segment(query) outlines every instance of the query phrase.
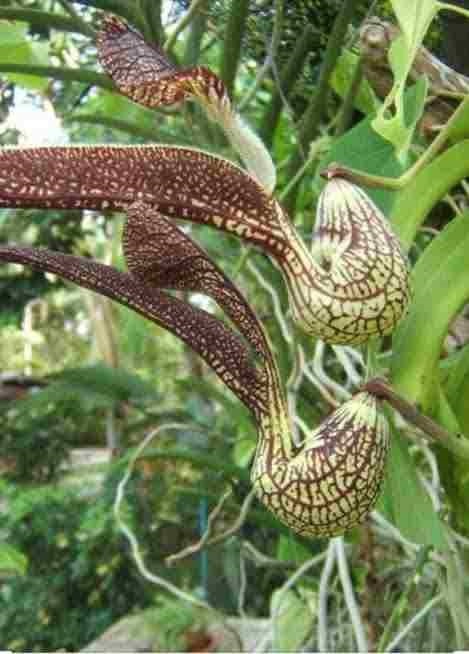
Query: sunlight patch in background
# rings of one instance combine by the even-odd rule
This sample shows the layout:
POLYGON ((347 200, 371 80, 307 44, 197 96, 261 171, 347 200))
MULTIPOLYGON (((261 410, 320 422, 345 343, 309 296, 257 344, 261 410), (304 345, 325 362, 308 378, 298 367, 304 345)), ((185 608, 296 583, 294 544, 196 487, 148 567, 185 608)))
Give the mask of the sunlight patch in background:
POLYGON ((15 101, 5 121, 0 124, 0 132, 10 129, 16 129, 19 133, 18 145, 57 145, 67 143, 69 138, 62 126, 61 120, 56 115, 50 102, 46 99, 32 98, 30 93, 17 88, 15 92, 15 101))

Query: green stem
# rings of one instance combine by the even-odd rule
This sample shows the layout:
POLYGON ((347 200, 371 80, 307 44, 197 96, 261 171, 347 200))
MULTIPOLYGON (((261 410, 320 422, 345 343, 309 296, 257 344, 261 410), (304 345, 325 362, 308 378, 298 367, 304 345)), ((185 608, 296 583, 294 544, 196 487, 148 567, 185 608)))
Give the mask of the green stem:
POLYGON ((249 0, 238 0, 231 3, 230 12, 226 28, 221 62, 220 67, 220 75, 226 86, 229 96, 233 96, 235 78, 239 64, 242 39, 245 29, 249 8, 249 0))
POLYGON ((207 28, 207 12, 208 0, 205 0, 200 6, 198 11, 192 19, 188 36, 186 41, 183 59, 183 63, 188 66, 198 63, 201 55, 201 44, 207 28))
POLYGON ((203 5, 206 4, 207 0, 192 0, 191 4, 188 10, 178 22, 164 44, 164 50, 167 52, 171 51, 180 33, 198 16, 203 5))
POLYGON ((308 23, 297 41, 290 57, 280 72, 279 78, 276 82, 272 96, 268 106, 262 118, 259 134, 269 150, 271 148, 275 131, 279 120, 284 103, 289 99, 295 84, 301 73, 307 56, 311 46, 314 29, 312 25, 308 23))
POLYGON ((161 0, 141 0, 141 14, 146 17, 147 33, 153 43, 160 44, 164 42, 164 32, 161 15, 162 9, 162 4, 161 0))
POLYGON ((457 456, 465 459, 469 459, 469 441, 462 437, 460 433, 456 434, 452 434, 427 416, 418 411, 416 407, 394 391, 385 379, 375 378, 370 380, 364 385, 364 389, 377 397, 384 399, 408 422, 415 426, 433 439, 441 445, 452 452, 457 456))
POLYGON ((370 380, 375 377, 379 374, 379 370, 378 355, 380 351, 382 342, 381 338, 373 338, 366 346, 366 379, 370 380))
POLYGON ((362 83, 363 77, 363 70, 361 57, 359 57, 354 69, 351 81, 348 89, 337 120, 335 135, 337 137, 341 136, 349 127, 354 109, 354 104, 362 83))
POLYGON ((257 75, 256 78, 238 105, 239 112, 242 112, 245 107, 249 105, 252 99, 256 96, 257 92, 265 78, 273 63, 275 55, 281 39, 283 16, 283 0, 275 0, 274 15, 274 22, 271 40, 264 62, 257 75))
POLYGON ((21 64, 2 62, 0 64, 0 72, 7 73, 13 73, 43 77, 50 77, 58 80, 79 82, 84 84, 98 86, 112 91, 116 91, 114 84, 106 75, 98 73, 94 71, 77 68, 77 69, 58 66, 48 66, 28 64, 21 64))
MULTIPOLYGON (((289 176, 293 177, 301 166, 304 159, 303 153, 307 151, 310 143, 316 136, 327 105, 329 85, 330 79, 340 54, 342 45, 348 26, 359 3, 359 0, 345 0, 341 4, 341 8, 335 20, 325 53, 316 90, 301 120, 299 136, 299 147, 294 154, 289 169, 289 176)), ((287 197, 285 202, 287 210, 293 211, 295 206, 298 187, 295 186, 287 197)))
POLYGON ((448 3, 440 2, 436 2, 437 7, 438 11, 448 11, 456 13, 461 15, 469 19, 469 10, 462 7, 458 6, 448 3))
POLYGON ((0 19, 11 21, 20 21, 27 22, 35 27, 42 28, 50 28, 62 31, 81 33, 87 36, 94 37, 95 33, 91 26, 87 25, 84 21, 79 23, 70 17, 61 15, 56 13, 41 11, 33 9, 28 9, 18 8, 14 7, 0 7, 0 19))
POLYGON ((407 171, 397 178, 389 178, 370 174, 351 168, 334 163, 329 165, 321 174, 329 179, 335 176, 343 177, 352 181, 369 187, 386 188, 392 190, 398 190, 404 188, 438 153, 444 146, 450 137, 453 127, 459 120, 460 116, 466 112, 469 106, 469 97, 466 97, 443 128, 438 135, 420 157, 407 171))
POLYGON ((457 143, 435 159, 408 183, 406 187, 398 194, 392 209, 391 220, 394 226, 395 230, 404 246, 409 249, 413 242, 419 228, 432 208, 457 184, 469 174, 469 139, 457 143))
POLYGON ((58 0, 60 4, 70 17, 75 21, 76 25, 81 27, 81 32, 94 39, 96 35, 95 31, 91 27, 80 15, 68 1, 69 0, 58 0))
POLYGON ((311 143, 310 150, 308 157, 293 177, 284 188, 279 195, 279 200, 282 201, 286 198, 292 189, 300 180, 311 165, 318 157, 324 144, 328 142, 328 137, 321 137, 311 143))

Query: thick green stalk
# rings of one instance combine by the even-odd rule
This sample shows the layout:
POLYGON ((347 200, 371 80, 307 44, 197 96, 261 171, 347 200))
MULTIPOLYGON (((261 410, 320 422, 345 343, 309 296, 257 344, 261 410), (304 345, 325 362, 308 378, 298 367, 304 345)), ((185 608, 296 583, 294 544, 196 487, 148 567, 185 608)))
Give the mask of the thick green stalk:
POLYGON ((178 37, 193 20, 199 15, 201 10, 205 8, 206 0, 192 0, 190 7, 178 22, 166 41, 164 45, 164 50, 167 52, 171 51, 177 41, 178 37))
POLYGON ((68 16, 64 16, 56 13, 40 11, 39 10, 18 8, 14 7, 0 7, 0 19, 15 21, 20 21, 27 22, 38 28, 51 28, 62 31, 81 33, 87 36, 94 37, 95 32, 90 25, 86 29, 84 24, 79 22, 68 16))
POLYGON ((274 9, 274 19, 272 35, 265 59, 262 65, 258 70, 255 80, 241 100, 238 106, 238 110, 242 112, 244 107, 248 106, 257 93, 270 69, 273 64, 274 60, 282 35, 282 28, 284 9, 283 0, 275 0, 274 9))
POLYGON ((400 238, 406 248, 410 248, 419 228, 432 208, 457 184, 463 179, 469 175, 469 139, 455 145, 441 154, 417 175, 413 177, 403 190, 397 194, 391 215, 391 219, 400 238))
MULTIPOLYGON (((328 92, 330 79, 338 59, 346 32, 355 10, 360 0, 344 0, 334 23, 322 64, 317 86, 310 102, 301 120, 299 136, 299 147, 293 155, 289 168, 289 176, 293 177, 301 166, 310 143, 316 136, 327 105, 328 92)), ((298 189, 296 185, 286 199, 285 203, 287 210, 294 211, 298 189)))
POLYGON ((465 212, 451 221, 442 232, 426 249, 414 268, 412 274, 414 297, 408 314, 400 324, 393 337, 394 350, 391 365, 392 382, 395 388, 412 402, 417 402, 424 412, 435 412, 439 402, 438 398, 440 377, 438 372, 439 358, 443 343, 452 319, 469 299, 469 283, 468 279, 469 263, 467 254, 469 246, 468 220, 469 213, 465 212), (438 298, 438 302, 430 302, 431 298, 438 298))
POLYGON ((14 73, 28 75, 34 75, 40 77, 50 77, 58 80, 79 82, 84 84, 97 86, 112 91, 116 91, 114 84, 106 75, 89 70, 78 68, 77 69, 58 66, 48 66, 28 64, 18 64, 6 62, 0 62, 0 72, 7 73, 14 73))
POLYGON ((162 4, 161 0, 141 0, 141 13, 145 16, 148 29, 148 35, 153 43, 162 45, 164 42, 164 30, 162 22, 162 4))
POLYGON ((231 97, 233 96, 235 78, 239 64, 242 40, 245 29, 249 6, 249 0, 239 0, 231 2, 230 12, 226 28, 221 62, 220 65, 220 75, 226 86, 228 92, 231 97))
POLYGON ((271 148, 275 131, 282 111, 284 98, 289 98, 296 82, 300 75, 302 70, 311 45, 314 29, 311 24, 307 24, 298 40, 296 42, 292 53, 280 72, 280 79, 276 82, 270 102, 262 118, 259 133, 267 148, 271 148))
POLYGON ((466 18, 469 18, 469 10, 454 4, 441 2, 436 2, 439 11, 447 11, 456 13, 466 18))
POLYGON ((203 0, 200 5, 198 10, 193 17, 190 26, 189 32, 185 46, 183 58, 183 64, 187 66, 197 64, 200 58, 202 40, 206 31, 207 21, 207 16, 208 0, 203 0))

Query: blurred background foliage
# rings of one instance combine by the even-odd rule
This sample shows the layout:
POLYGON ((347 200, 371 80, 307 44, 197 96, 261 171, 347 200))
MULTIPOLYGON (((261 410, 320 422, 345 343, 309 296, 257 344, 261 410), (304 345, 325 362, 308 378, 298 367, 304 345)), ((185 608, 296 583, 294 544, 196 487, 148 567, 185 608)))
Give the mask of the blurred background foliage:
MULTIPOLYGON (((198 539, 207 526, 207 515, 228 486, 233 491, 219 518, 219 530, 233 523, 249 490, 249 464, 255 444, 255 431, 248 414, 197 357, 173 337, 129 311, 51 277, 7 265, 0 270, 0 599, 0 647, 13 650, 72 651, 82 648, 124 615, 151 608, 155 631, 166 650, 191 649, 181 635, 196 620, 179 601, 170 600, 138 573, 126 541, 116 526, 111 507, 131 451, 150 430, 173 421, 187 426, 159 435, 139 464, 126 493, 125 511, 151 570, 204 599, 223 613, 260 618, 275 615, 275 597, 297 567, 314 557, 325 557, 328 543, 295 537, 256 503, 239 531, 228 541, 168 568, 164 558, 198 539)), ((203 63, 222 74, 244 116, 269 145, 278 171, 277 196, 283 199, 305 240, 309 240, 320 183, 317 171, 328 160, 337 159, 375 173, 397 174, 400 170, 390 147, 376 136, 368 123, 379 101, 365 79, 353 92, 359 24, 371 13, 392 19, 390 2, 316 0, 278 3, 262 0, 205 0, 170 51, 175 61, 186 64, 203 63), (348 13, 333 53, 327 48, 339 11, 348 13), (324 96, 317 100, 325 65, 333 65, 324 96)), ((195 107, 151 112, 117 95, 96 62, 94 39, 103 11, 115 11, 145 33, 149 40, 162 44, 189 8, 187 0, 82 0, 3 0, 0 10, 0 134, 1 144, 151 142, 186 144, 234 157, 222 135, 195 107)), ((438 511, 458 529, 459 565, 466 564, 469 527, 467 508, 467 465, 459 471, 461 482, 441 487, 434 458, 414 440, 404 451, 411 481, 403 481, 402 493, 415 507, 422 529, 403 534, 380 516, 393 517, 384 497, 378 517, 346 536, 349 572, 371 649, 384 648, 420 607, 440 596, 444 553, 436 551, 434 493, 438 494, 438 511)), ((247 295, 270 334, 294 412, 312 428, 359 383, 365 370, 362 353, 324 347, 294 330, 288 321, 286 295, 279 274, 263 255, 247 249, 235 239, 205 228, 185 226, 247 295), (302 345, 309 377, 295 387, 298 352, 292 343, 302 345)), ((121 218, 76 211, 1 210, 0 242, 19 241, 123 265, 120 248, 121 218)), ((356 650, 346 597, 340 590, 336 571, 330 579, 319 565, 311 568, 287 594, 279 634, 272 636, 272 649, 319 649, 317 618, 328 585, 328 647, 331 651, 356 650)), ((445 597, 400 643, 401 651, 447 650, 461 642, 460 598, 445 597)), ((454 207, 467 204, 466 189, 461 186, 429 216, 428 229, 418 234, 410 255, 414 262, 451 217, 454 207)), ((466 336, 462 343, 448 346, 449 359, 441 367, 455 389, 468 382, 466 336)), ((427 43, 435 52, 447 52, 452 29, 444 17, 434 23, 427 43)), ((467 425, 467 405, 458 389, 453 408, 467 425)), ((449 480, 455 460, 442 454, 438 464, 449 480)), ((391 193, 373 191, 375 199, 387 210, 392 206, 391 193)), ((389 342, 381 355, 384 368, 390 356, 389 342)), ((426 143, 417 135, 416 149, 426 143)))

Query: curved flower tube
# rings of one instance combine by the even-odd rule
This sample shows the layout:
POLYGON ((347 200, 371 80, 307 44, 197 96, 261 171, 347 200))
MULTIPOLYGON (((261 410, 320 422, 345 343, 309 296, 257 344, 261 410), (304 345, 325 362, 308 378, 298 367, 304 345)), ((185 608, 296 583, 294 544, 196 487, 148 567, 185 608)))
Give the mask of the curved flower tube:
POLYGON ((121 91, 135 101, 150 107, 193 99, 202 103, 212 117, 239 137, 235 144, 242 158, 251 162, 250 170, 264 171, 255 178, 227 160, 190 148, 155 145, 133 147, 105 145, 46 148, 4 148, 0 150, 0 207, 125 209, 136 201, 143 201, 164 216, 207 224, 232 234, 260 248, 272 258, 282 272, 288 288, 292 315, 302 330, 332 344, 360 344, 373 337, 390 333, 405 312, 409 301, 409 285, 407 259, 387 220, 361 189, 345 179, 334 177, 328 182, 319 200, 317 225, 313 235, 312 250, 308 251, 282 207, 271 195, 267 161, 271 158, 257 137, 248 136, 231 105, 222 82, 208 69, 201 67, 179 70, 169 63, 164 54, 145 42, 142 36, 119 19, 112 17, 106 19, 98 38, 98 50, 101 61, 121 91))
POLYGON ((124 240, 124 250, 129 272, 123 272, 88 259, 46 250, 10 245, 0 246, 0 261, 19 263, 52 273, 118 301, 171 332, 194 349, 252 412, 258 426, 258 442, 251 477, 258 497, 279 519, 298 533, 307 536, 332 536, 340 534, 362 521, 373 507, 383 477, 388 441, 388 427, 380 408, 380 401, 372 391, 362 390, 333 413, 298 447, 294 447, 284 390, 266 333, 245 299, 224 274, 188 236, 155 209, 141 202, 128 206, 124 240), (165 292, 163 288, 203 292, 212 297, 230 318, 238 333, 212 315, 165 292))
POLYGON ((41 148, 0 148, 0 207, 26 207, 67 209, 124 210, 137 200, 157 209, 163 215, 209 225, 233 234, 265 251, 281 269, 288 287, 293 317, 303 330, 329 343, 357 344, 392 331, 405 311, 409 300, 407 261, 398 241, 386 220, 361 189, 346 180, 334 178, 327 184, 319 200, 317 228, 313 235, 312 251, 308 251, 280 205, 250 176, 234 164, 221 158, 188 148, 153 145, 145 146, 118 146, 103 145, 41 148))

